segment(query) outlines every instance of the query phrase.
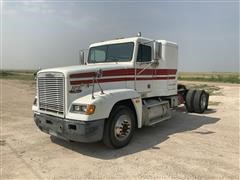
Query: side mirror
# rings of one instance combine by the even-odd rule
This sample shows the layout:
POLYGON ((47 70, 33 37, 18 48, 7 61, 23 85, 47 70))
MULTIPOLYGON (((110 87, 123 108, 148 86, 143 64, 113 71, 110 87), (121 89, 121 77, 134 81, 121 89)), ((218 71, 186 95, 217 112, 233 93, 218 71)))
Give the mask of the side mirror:
POLYGON ((85 64, 84 55, 84 51, 81 50, 79 54, 80 56, 80 65, 84 65, 85 64))
POLYGON ((154 41, 153 44, 153 54, 154 52, 153 57, 154 60, 158 60, 162 58, 161 57, 162 51, 161 53, 162 49, 162 44, 156 41, 154 41))

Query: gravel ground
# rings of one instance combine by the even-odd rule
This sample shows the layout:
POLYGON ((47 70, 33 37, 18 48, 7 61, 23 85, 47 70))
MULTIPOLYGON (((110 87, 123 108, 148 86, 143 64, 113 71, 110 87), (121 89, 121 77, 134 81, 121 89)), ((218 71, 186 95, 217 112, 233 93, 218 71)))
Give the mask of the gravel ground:
POLYGON ((132 141, 127 147, 117 150, 108 149, 101 142, 89 144, 67 142, 50 136, 39 131, 33 121, 31 107, 33 99, 35 95, 35 88, 32 82, 28 81, 6 80, 1 80, 1 94, 0 98, 1 106, 1 136, 0 140, 1 156, 1 178, 4 179, 239 179, 239 101, 240 86, 228 84, 215 84, 221 88, 221 94, 217 96, 211 96, 210 100, 218 103, 213 103, 208 111, 202 115, 191 113, 189 114, 184 112, 184 107, 179 107, 171 120, 166 121, 152 127, 147 127, 137 130, 132 141))

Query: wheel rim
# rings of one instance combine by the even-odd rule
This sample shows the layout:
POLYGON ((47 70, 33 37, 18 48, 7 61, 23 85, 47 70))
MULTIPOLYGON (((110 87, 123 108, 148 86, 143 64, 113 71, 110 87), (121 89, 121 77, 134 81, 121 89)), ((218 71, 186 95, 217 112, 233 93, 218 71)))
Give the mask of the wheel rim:
POLYGON ((131 131, 131 118, 127 115, 122 115, 117 119, 114 130, 114 134, 117 140, 122 141, 126 139, 129 135, 131 131))
POLYGON ((201 108, 201 109, 205 109, 207 101, 207 98, 205 94, 203 94, 201 98, 200 104, 201 108))

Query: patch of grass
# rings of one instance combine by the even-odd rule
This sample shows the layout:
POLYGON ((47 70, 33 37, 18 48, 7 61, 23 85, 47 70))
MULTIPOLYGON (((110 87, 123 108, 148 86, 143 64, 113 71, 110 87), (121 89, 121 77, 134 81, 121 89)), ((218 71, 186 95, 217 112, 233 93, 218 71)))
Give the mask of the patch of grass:
POLYGON ((202 84, 188 84, 186 85, 188 89, 200 89, 204 90, 210 94, 208 95, 222 95, 221 90, 220 92, 221 88, 219 87, 214 85, 202 84))
POLYGON ((181 72, 183 73, 179 73, 179 77, 177 78, 180 80, 191 81, 195 81, 212 82, 216 82, 231 83, 235 83, 240 84, 240 73, 187 73, 181 72))
POLYGON ((1 70, 0 73, 0 79, 9 79, 24 80, 34 80, 34 71, 17 71, 5 70, 1 70))

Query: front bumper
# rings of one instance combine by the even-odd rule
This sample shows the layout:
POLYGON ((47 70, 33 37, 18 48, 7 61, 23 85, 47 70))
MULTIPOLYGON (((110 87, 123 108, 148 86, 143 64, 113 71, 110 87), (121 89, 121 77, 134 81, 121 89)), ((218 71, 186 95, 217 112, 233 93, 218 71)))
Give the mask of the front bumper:
POLYGON ((102 139, 103 135, 104 123, 104 119, 92 121, 85 121, 71 120, 57 117, 49 115, 44 114, 40 114, 34 113, 34 120, 39 129, 44 132, 51 135, 67 140, 69 140, 81 142, 94 142, 99 141, 102 139))

